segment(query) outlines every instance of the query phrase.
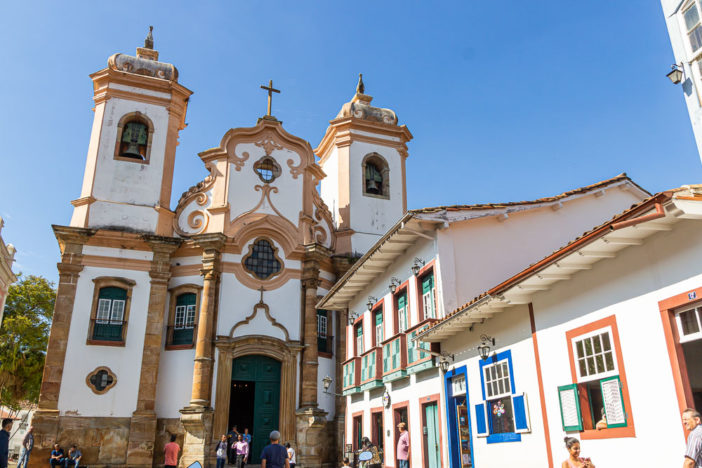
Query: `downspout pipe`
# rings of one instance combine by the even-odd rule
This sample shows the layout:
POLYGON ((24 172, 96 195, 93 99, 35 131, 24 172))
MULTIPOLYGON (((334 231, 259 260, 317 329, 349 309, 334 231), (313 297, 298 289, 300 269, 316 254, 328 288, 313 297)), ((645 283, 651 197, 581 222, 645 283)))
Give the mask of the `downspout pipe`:
POLYGON ((655 213, 648 214, 631 219, 614 223, 610 226, 610 230, 613 231, 636 225, 641 223, 646 222, 665 217, 665 210, 661 202, 655 202, 655 213))

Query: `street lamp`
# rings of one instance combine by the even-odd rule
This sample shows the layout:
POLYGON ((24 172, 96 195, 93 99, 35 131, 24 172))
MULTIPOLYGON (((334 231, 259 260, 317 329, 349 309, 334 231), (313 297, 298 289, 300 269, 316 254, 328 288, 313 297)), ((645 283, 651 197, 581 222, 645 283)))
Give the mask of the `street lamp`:
POLYGON ((393 276, 390 281, 389 289, 393 295, 396 292, 397 288, 400 284, 400 282, 398 278, 393 276))
POLYGON ((491 349, 488 343, 491 343, 495 347, 495 339, 487 335, 484 334, 480 336, 481 341, 481 345, 477 347, 480 358, 484 361, 489 357, 490 349, 491 349))
POLYGON ((673 84, 677 85, 678 84, 682 81, 683 75, 683 71, 681 66, 677 64, 675 64, 671 66, 672 70, 666 75, 670 80, 673 84))
POLYGON ((417 276, 422 267, 426 264, 424 260, 417 257, 415 257, 413 266, 411 268, 412 272, 414 276, 417 276))
POLYGON ((442 356, 440 360, 439 364, 441 371, 445 373, 448 371, 450 364, 447 358, 443 356, 442 356))
POLYGON ((349 326, 353 325, 358 316, 359 315, 353 312, 349 312, 348 317, 348 324, 349 326))
POLYGON ((333 392, 330 392, 329 389, 333 381, 333 379, 328 375, 327 375, 322 379, 323 387, 323 393, 330 395, 337 396, 343 396, 342 394, 338 394, 333 392))

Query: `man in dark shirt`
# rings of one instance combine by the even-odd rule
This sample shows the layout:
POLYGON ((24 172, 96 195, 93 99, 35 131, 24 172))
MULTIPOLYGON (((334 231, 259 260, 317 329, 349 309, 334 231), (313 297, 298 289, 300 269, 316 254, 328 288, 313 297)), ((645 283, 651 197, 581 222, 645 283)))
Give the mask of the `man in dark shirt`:
POLYGON ((64 450, 60 446, 59 444, 54 444, 54 448, 51 453, 50 461, 51 467, 57 466, 64 467, 66 459, 64 450))
POLYGON ((261 454, 261 468, 289 468, 289 463, 287 450, 279 443, 280 437, 280 433, 277 431, 272 431, 269 436, 271 443, 264 448, 261 454))
POLYGON ((7 419, 3 419, 1 424, 2 428, 0 431, 0 468, 7 468, 8 464, 9 450, 9 445, 10 431, 12 427, 13 420, 8 418, 7 419))

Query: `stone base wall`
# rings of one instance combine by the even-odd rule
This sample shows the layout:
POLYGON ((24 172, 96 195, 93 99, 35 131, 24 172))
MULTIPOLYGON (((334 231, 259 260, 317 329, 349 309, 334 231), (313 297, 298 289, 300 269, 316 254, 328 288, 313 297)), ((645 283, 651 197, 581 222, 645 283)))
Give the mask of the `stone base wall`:
MULTIPOLYGON (((67 452, 71 445, 76 444, 83 454, 82 465, 86 465, 92 468, 126 468, 127 450, 131 418, 82 417, 70 416, 58 416, 57 433, 49 433, 41 432, 41 426, 35 426, 35 437, 37 442, 30 458, 30 467, 47 467, 52 445, 55 441, 67 452)), ((182 448, 185 432, 179 418, 169 418, 167 419, 158 419, 155 441, 153 467, 163 466, 164 460, 163 452, 165 444, 169 442, 171 434, 177 434, 177 442, 182 448)))

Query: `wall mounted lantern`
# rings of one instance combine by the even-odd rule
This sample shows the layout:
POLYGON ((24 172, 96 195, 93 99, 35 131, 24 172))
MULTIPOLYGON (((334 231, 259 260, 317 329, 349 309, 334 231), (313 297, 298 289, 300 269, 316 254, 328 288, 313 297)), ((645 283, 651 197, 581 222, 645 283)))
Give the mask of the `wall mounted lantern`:
POLYGON ((488 342, 495 346, 495 340, 494 338, 484 334, 480 336, 481 341, 481 345, 477 347, 480 358, 484 361, 488 359, 491 348, 488 342))
POLYGON ((681 65, 675 64, 671 66, 672 70, 666 75, 670 80, 673 84, 677 85, 677 84, 681 83, 683 76, 683 70, 681 65))
POLYGON ((328 391, 333 381, 333 379, 328 375, 327 375, 322 379, 323 387, 323 393, 334 396, 343 396, 343 394, 339 394, 332 392, 328 391))
POLYGON ((354 313, 355 312, 350 311, 348 315, 348 325, 351 326, 353 325, 355 321, 358 317, 358 314, 354 313))
POLYGON ((368 311, 371 311, 373 307, 378 300, 376 297, 372 296, 368 296, 368 300, 367 305, 368 311))
POLYGON ((393 294, 396 292, 397 288, 400 284, 400 282, 398 278, 393 276, 390 281, 389 288, 392 294, 393 294))
POLYGON ((417 276, 422 267, 426 264, 424 260, 417 257, 415 257, 413 266, 411 268, 412 272, 414 276, 417 276))

